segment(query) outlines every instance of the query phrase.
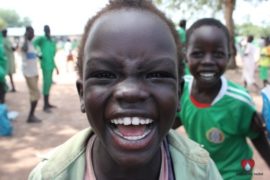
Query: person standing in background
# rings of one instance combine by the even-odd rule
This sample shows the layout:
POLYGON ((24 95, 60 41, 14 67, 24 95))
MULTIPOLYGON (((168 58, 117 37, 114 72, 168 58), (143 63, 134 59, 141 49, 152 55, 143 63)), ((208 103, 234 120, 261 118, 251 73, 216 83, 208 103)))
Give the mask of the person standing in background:
MULTIPOLYGON (((187 20, 183 19, 181 20, 180 20, 178 29, 177 30, 180 42, 181 42, 182 50, 185 51, 186 35, 186 21, 187 20)), ((184 66, 185 64, 184 70, 185 74, 190 74, 189 67, 188 69, 186 58, 184 61, 184 66)))
POLYGON ((56 44, 54 40, 52 39, 51 34, 50 27, 47 25, 44 26, 44 31, 45 35, 37 38, 33 42, 36 47, 40 48, 41 54, 41 66, 43 77, 43 92, 42 90, 44 97, 44 105, 43 109, 44 111, 49 113, 51 112, 51 108, 57 107, 49 103, 50 91, 52 83, 53 70, 56 68, 58 75, 58 70, 55 64, 54 58, 56 53, 56 44))
POLYGON ((268 83, 269 85, 268 78, 268 73, 270 65, 270 43, 269 38, 265 38, 263 47, 261 49, 259 63, 259 77, 262 81, 263 83, 263 85, 265 88, 268 83))
POLYGON ((6 71, 6 65, 7 61, 6 56, 4 51, 2 35, 0 32, 0 104, 3 104, 5 101, 6 85, 5 81, 6 71))
POLYGON ((186 21, 187 20, 183 19, 181 21, 180 19, 179 26, 179 27, 177 31, 178 32, 181 44, 184 46, 186 42, 186 21))
POLYGON ((255 72, 256 64, 255 55, 256 51, 255 47, 252 43, 254 39, 254 37, 253 35, 249 35, 247 38, 247 43, 244 49, 243 54, 243 59, 242 57, 243 63, 243 75, 244 87, 246 88, 251 85, 253 85, 257 91, 258 89, 259 91, 259 86, 256 84, 255 79, 255 72))
POLYGON ((26 80, 27 85, 29 90, 30 98, 30 111, 27 120, 28 123, 34 123, 41 122, 41 120, 37 118, 34 114, 38 101, 40 97, 40 92, 38 88, 38 72, 37 61, 38 61, 36 49, 34 47, 32 43, 32 40, 34 36, 34 30, 31 26, 27 26, 26 29, 24 40, 21 50, 22 50, 22 70, 26 80))
POLYGON ((16 91, 14 83, 12 74, 14 74, 16 70, 15 61, 14 51, 16 51, 16 47, 13 47, 11 42, 7 36, 7 29, 3 29, 5 30, 2 30, 3 40, 3 44, 5 52, 7 59, 7 72, 9 76, 11 85, 11 92, 16 92, 16 91))

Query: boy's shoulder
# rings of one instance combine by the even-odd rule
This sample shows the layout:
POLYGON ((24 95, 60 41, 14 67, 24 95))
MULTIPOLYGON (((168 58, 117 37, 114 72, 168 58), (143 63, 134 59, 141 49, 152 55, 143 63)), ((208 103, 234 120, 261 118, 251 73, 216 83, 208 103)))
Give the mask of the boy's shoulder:
POLYGON ((171 130, 168 135, 169 144, 170 146, 170 151, 171 149, 173 153, 183 156, 183 158, 185 158, 196 163, 203 164, 205 164, 209 163, 210 156, 208 152, 204 149, 203 150, 202 146, 185 136, 183 135, 181 135, 174 130, 171 130))
POLYGON ((227 88, 226 95, 235 100, 249 105, 251 106, 255 106, 254 102, 251 95, 249 93, 244 87, 232 81, 228 80, 227 81, 227 88))
POLYGON ((89 138, 93 133, 90 128, 86 128, 88 129, 83 130, 76 134, 64 143, 61 145, 55 148, 45 155, 41 157, 41 161, 32 171, 29 176, 29 179, 54 179, 59 176, 63 176, 61 175, 68 169, 67 167, 71 164, 73 164, 73 166, 77 165, 76 171, 78 171, 72 174, 76 174, 80 171, 84 171, 84 157, 83 155, 85 151, 86 145, 86 143, 89 138))
POLYGON ((179 134, 175 130, 171 130, 168 135, 168 139, 171 158, 172 158, 173 166, 175 177, 175 179, 199 179, 220 180, 222 179, 218 170, 213 161, 210 157, 209 153, 198 144, 187 137, 179 134))

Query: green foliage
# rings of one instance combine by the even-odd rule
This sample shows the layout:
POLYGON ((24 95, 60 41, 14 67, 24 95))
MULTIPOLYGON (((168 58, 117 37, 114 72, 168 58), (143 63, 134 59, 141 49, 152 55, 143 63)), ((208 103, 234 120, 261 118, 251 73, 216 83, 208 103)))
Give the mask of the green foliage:
POLYGON ((215 11, 221 10, 222 8, 222 0, 154 0, 154 2, 158 5, 162 5, 162 4, 167 6, 167 8, 173 9, 177 9, 181 10, 183 6, 185 7, 189 7, 189 10, 198 10, 203 8, 204 7, 210 7, 215 11))
POLYGON ((0 30, 4 29, 7 25, 5 21, 0 17, 0 30))
POLYGON ((251 23, 245 23, 241 25, 236 25, 235 30, 236 30, 236 34, 247 36, 248 35, 253 35, 257 37, 265 37, 270 36, 270 25, 264 27, 255 25, 251 23))
POLYGON ((1 9, 0 10, 0 18, 5 22, 8 27, 19 27, 27 25, 30 25, 31 24, 31 20, 29 18, 25 17, 22 20, 20 17, 17 13, 17 12, 13 10, 1 9))

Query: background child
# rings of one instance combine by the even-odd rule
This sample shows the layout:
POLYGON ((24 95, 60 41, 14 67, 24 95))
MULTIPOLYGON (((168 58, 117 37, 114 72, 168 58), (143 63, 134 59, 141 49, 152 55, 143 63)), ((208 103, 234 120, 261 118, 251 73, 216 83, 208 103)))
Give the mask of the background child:
POLYGON ((3 41, 5 52, 7 59, 7 74, 9 75, 11 87, 11 92, 16 92, 15 85, 13 79, 13 74, 14 74, 16 70, 15 61, 14 50, 15 52, 17 47, 15 47, 13 46, 10 40, 7 36, 8 31, 6 30, 8 29, 4 29, 3 31, 2 29, 3 41))
POLYGON ((35 116, 35 112, 38 101, 40 97, 40 92, 38 86, 38 69, 37 62, 38 64, 37 52, 32 43, 32 39, 34 38, 34 30, 31 26, 27 26, 26 29, 23 45, 21 49, 22 51, 22 71, 24 75, 28 89, 29 89, 30 109, 29 114, 27 120, 28 123, 36 123, 41 122, 41 120, 35 116))
POLYGON ((41 59, 41 65, 43 80, 43 86, 42 91, 44 98, 44 103, 43 110, 48 113, 52 112, 51 111, 51 108, 56 108, 56 106, 51 104, 49 100, 50 98, 50 92, 53 80, 52 81, 53 74, 53 70, 56 69, 58 75, 58 69, 56 65, 55 64, 55 60, 54 60, 56 52, 56 44, 54 40, 53 39, 52 40, 50 27, 47 25, 44 26, 44 36, 37 37, 33 42, 34 46, 40 49, 42 58, 41 59))
POLYGON ((268 74, 270 63, 270 40, 269 38, 265 38, 264 42, 264 46, 261 49, 260 57, 259 62, 259 76, 263 83, 264 87, 268 84, 268 74))
POLYGON ((252 159, 252 151, 247 142, 246 137, 250 138, 266 162, 270 165, 270 149, 265 136, 259 116, 256 112, 251 98, 245 89, 234 83, 227 80, 223 75, 230 57, 229 38, 229 33, 226 27, 217 20, 210 18, 207 18, 196 21, 187 32, 187 49, 186 56, 192 76, 186 76, 185 81, 183 94, 180 101, 181 107, 181 111, 178 115, 190 138, 203 145, 215 162, 220 172, 224 179, 251 179, 251 173, 244 170, 241 166, 241 160, 252 159))
POLYGON ((216 168, 206 152, 197 145, 169 130, 173 124, 180 94, 179 83, 183 74, 183 67, 180 57, 180 44, 173 24, 157 9, 148 1, 114 0, 87 23, 80 47, 78 65, 79 80, 77 82, 77 87, 80 99, 82 112, 86 112, 87 118, 93 130, 88 129, 81 132, 57 149, 32 172, 29 179, 100 179, 104 180, 123 179, 135 180, 142 179, 148 180, 197 179, 221 179, 216 168))
POLYGON ((247 87, 251 85, 253 85, 257 91, 259 88, 255 81, 255 77, 256 61, 255 56, 256 52, 256 48, 255 47, 252 43, 254 39, 254 37, 253 35, 249 35, 248 37, 247 35, 247 43, 244 48, 242 60, 243 64, 243 74, 244 86, 247 87))
POLYGON ((177 30, 177 31, 179 35, 180 41, 182 45, 185 45, 186 41, 186 21, 187 20, 184 19, 180 20, 178 29, 177 30))

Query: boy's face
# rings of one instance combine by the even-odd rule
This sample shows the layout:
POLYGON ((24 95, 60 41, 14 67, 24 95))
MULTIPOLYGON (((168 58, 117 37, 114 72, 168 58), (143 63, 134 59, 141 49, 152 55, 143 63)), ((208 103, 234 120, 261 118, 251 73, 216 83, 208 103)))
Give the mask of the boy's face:
POLYGON ((44 29, 44 31, 46 35, 50 35, 50 27, 49 26, 45 26, 44 29))
POLYGON ((187 54, 186 54, 191 74, 192 74, 199 84, 207 86, 215 85, 219 81, 220 77, 224 72, 229 58, 228 39, 227 41, 226 36, 223 31, 215 26, 204 25, 194 30, 191 36, 187 45, 187 54))
POLYGON ((128 165, 144 163, 150 160, 160 147, 160 143, 171 127, 173 123, 178 102, 178 95, 177 55, 176 48, 173 37, 169 29, 159 17, 148 12, 136 10, 117 10, 103 15, 95 22, 88 36, 84 51, 83 80, 77 82, 78 88, 80 93, 82 106, 85 106, 86 113, 91 126, 106 150, 115 161, 128 165))
POLYGON ((34 37, 34 30, 30 29, 27 34, 27 38, 28 40, 32 40, 34 37))

